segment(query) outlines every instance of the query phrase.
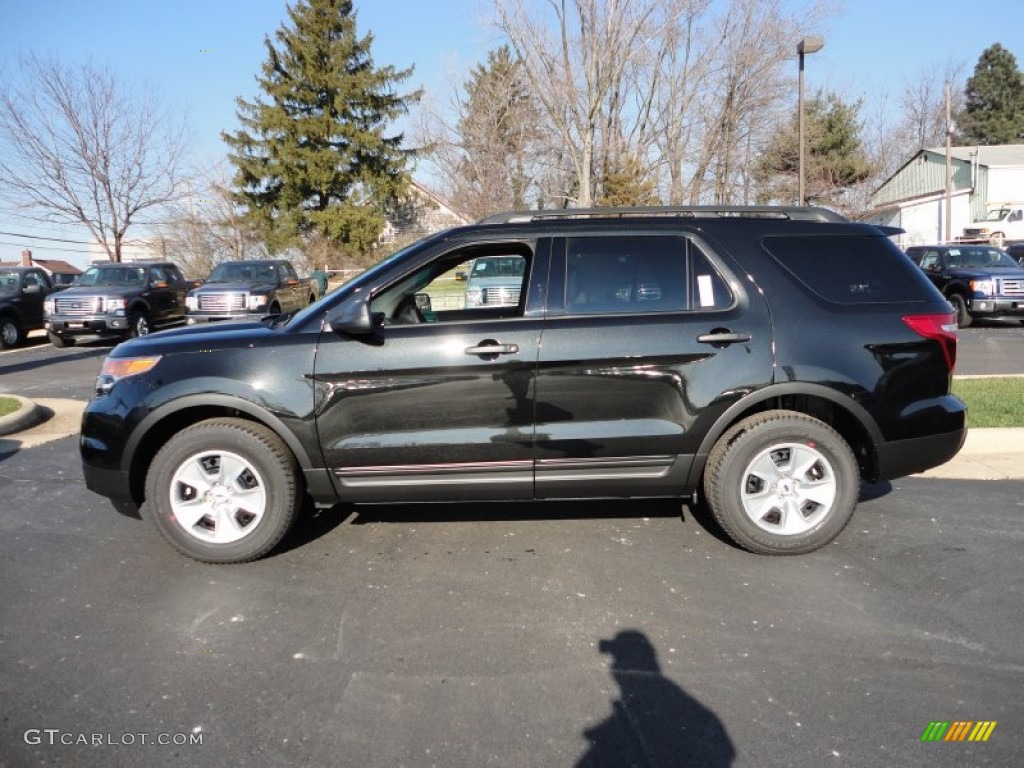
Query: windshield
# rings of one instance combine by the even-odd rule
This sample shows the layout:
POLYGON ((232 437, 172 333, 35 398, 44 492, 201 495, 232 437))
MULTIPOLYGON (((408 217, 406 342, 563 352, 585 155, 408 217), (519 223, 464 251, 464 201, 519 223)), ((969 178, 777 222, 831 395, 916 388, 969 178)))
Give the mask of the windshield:
POLYGON ((988 248, 973 248, 951 249, 949 253, 949 263, 950 267, 985 268, 1007 268, 1016 269, 1020 268, 1015 260, 1003 251, 996 248, 986 247, 988 248))
POLYGON ((1000 208, 989 211, 984 221, 997 221, 1001 220, 1009 214, 1010 209, 1006 208, 1000 208))
POLYGON ((373 285, 379 278, 381 274, 385 272, 397 261, 403 259, 406 255, 447 237, 451 230, 446 230, 426 237, 392 253, 365 271, 350 280, 340 287, 322 297, 315 302, 289 318, 300 326, 310 317, 320 315, 324 310, 324 303, 334 303, 340 298, 367 285, 373 285))
POLYGON ((276 274, 275 265, 267 263, 226 262, 217 266, 207 279, 205 283, 239 283, 276 282, 276 274))
POLYGON ((19 289, 21 278, 21 273, 14 271, 0 271, 0 294, 7 294, 16 293, 19 289))
POLYGON ((120 266, 91 267, 77 279, 76 286, 126 286, 141 285, 145 283, 146 273, 146 268, 142 267, 120 266))

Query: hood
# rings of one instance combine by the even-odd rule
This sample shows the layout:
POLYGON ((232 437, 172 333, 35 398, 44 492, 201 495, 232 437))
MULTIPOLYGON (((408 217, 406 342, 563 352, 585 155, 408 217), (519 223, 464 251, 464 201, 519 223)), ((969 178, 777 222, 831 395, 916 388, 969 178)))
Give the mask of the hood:
POLYGON ((273 290, 277 287, 273 284, 263 283, 230 282, 232 283, 206 283, 189 291, 189 295, 194 296, 229 293, 268 292, 273 290))
POLYGON ((983 279, 998 278, 1014 280, 1024 280, 1024 268, 1020 269, 1006 268, 1000 267, 994 268, 972 267, 959 267, 957 268, 949 268, 947 273, 952 276, 965 279, 983 279))
POLYGON ((112 357, 128 357, 188 352, 208 352, 218 350, 255 346, 263 339, 277 332, 262 322, 232 322, 174 328, 149 335, 132 339, 119 344, 111 354, 112 357))
POLYGON ((121 297, 131 297, 140 295, 148 290, 147 286, 140 283, 132 286, 116 285, 75 286, 66 288, 59 292, 62 299, 71 298, 75 296, 88 297, 98 296, 121 297))

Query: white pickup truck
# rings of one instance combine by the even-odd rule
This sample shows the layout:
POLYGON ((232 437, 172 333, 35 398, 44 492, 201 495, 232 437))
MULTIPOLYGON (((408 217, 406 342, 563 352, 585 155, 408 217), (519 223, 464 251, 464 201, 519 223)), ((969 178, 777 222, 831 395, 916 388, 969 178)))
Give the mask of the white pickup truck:
POLYGON ((1024 240, 1024 203, 1002 203, 989 205, 989 211, 984 220, 974 222, 963 230, 963 236, 957 239, 965 243, 986 243, 1001 248, 1006 241, 1024 240))

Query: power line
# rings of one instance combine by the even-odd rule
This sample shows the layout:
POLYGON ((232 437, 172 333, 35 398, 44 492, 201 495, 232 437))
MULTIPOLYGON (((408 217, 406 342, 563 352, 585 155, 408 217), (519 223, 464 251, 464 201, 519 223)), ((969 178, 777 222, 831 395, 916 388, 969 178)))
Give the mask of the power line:
POLYGON ((93 243, 89 241, 80 241, 61 238, 57 238, 34 235, 23 233, 0 231, 0 235, 20 237, 36 240, 42 240, 85 245, 92 245, 93 243))
MULTIPOLYGON (((41 247, 47 250, 84 254, 91 254, 95 252, 91 250, 76 249, 45 245, 41 247)), ((24 243, 11 242, 7 241, 0 241, 0 245, 3 245, 19 247, 24 247, 24 243)))

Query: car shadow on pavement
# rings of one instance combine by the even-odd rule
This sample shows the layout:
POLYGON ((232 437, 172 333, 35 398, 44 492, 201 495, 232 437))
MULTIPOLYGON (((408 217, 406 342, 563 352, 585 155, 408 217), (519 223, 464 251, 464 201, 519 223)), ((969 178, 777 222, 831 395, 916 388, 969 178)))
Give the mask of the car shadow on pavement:
POLYGON ((675 499, 611 500, 595 499, 570 501, 505 501, 450 503, 392 504, 355 506, 355 517, 350 524, 452 522, 491 521, 601 519, 655 517, 680 517, 682 501, 675 499))
POLYGON ((684 767, 721 768, 732 765, 736 755, 736 749, 723 723, 715 713, 662 674, 655 649, 644 633, 634 629, 617 632, 614 638, 599 640, 599 652, 611 656, 611 674, 620 689, 619 697, 611 703, 611 711, 603 721, 583 729, 583 736, 589 744, 587 751, 576 764, 576 768, 614 768, 637 765, 668 765, 684 767))

